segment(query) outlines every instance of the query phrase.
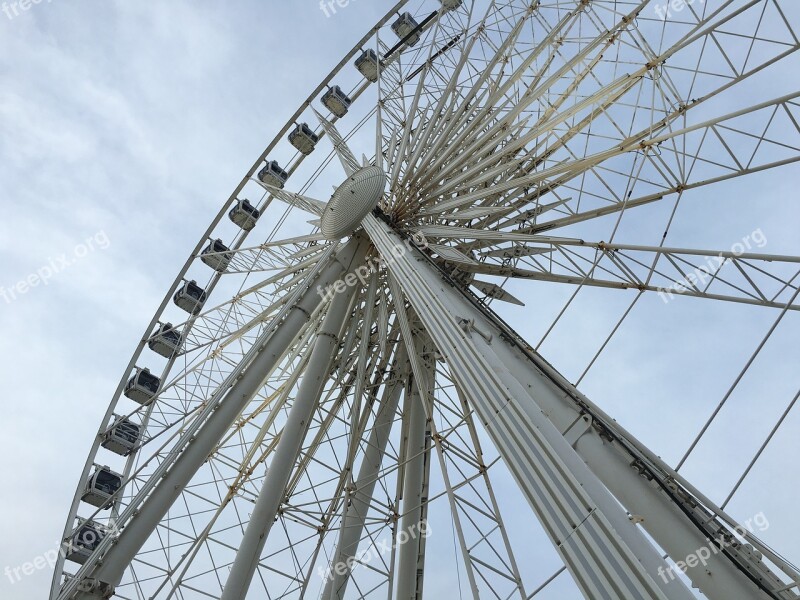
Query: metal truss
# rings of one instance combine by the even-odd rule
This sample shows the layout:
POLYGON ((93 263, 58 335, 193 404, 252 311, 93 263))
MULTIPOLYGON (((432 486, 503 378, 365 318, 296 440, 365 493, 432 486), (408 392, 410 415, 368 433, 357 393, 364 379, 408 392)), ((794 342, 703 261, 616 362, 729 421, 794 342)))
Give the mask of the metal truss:
POLYGON ((799 570, 729 513, 728 502, 790 424, 791 401, 723 503, 715 501, 678 472, 779 325, 783 332, 800 304, 800 256, 773 252, 761 227, 730 233, 725 245, 701 239, 671 242, 678 214, 699 223, 742 202, 731 190, 747 182, 771 182, 800 160, 799 93, 785 87, 796 71, 798 7, 788 0, 730 0, 692 4, 662 20, 656 0, 424 0, 418 7, 401 0, 362 37, 299 107, 238 184, 182 266, 126 367, 92 446, 68 515, 50 599, 368 599, 419 600, 430 594, 529 600, 555 581, 541 561, 563 564, 575 593, 590 599, 791 599, 800 597, 799 570), (677 468, 671 466, 582 393, 488 306, 494 301, 525 305, 522 285, 544 290, 570 283, 572 295, 555 322, 587 286, 612 298, 633 289, 626 318, 644 291, 681 305, 691 296, 710 314, 728 302, 778 317, 677 468), (346 241, 327 239, 320 231, 331 183, 349 179, 373 164, 386 173, 385 193, 346 241), (83 501, 86 480, 97 465, 113 465, 124 483, 101 508, 83 501), (124 394, 130 377, 145 366, 159 379, 151 400, 137 403, 124 394), (107 435, 123 419, 141 432, 128 453, 115 456, 103 445, 107 435), (194 312, 179 311, 172 299, 191 280, 205 295, 194 312), (88 521, 104 534, 76 560, 70 553, 88 521), (286 136, 303 122, 316 136, 313 152, 301 152, 286 136), (153 342, 169 322, 177 340, 170 356, 153 351, 153 342), (349 98, 344 112, 321 102, 334 85, 349 98), (248 196, 259 216, 238 223, 230 216, 248 196), (265 163, 278 161, 287 181, 261 177, 265 163), (703 564, 676 566, 708 547, 703 564), (375 73, 361 71, 353 61, 370 60, 374 51, 375 73))

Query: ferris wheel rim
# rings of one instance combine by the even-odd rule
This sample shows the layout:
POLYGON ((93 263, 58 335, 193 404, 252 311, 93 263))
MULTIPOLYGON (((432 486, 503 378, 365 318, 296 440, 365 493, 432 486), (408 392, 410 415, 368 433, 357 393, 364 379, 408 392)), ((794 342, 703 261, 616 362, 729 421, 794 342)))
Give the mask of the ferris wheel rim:
MULTIPOLYGON (((212 225, 207 232, 207 234, 198 245, 192 257, 190 257, 181 273, 172 286, 176 289, 181 280, 181 276, 185 273, 191 263, 210 234, 208 233, 213 229, 214 223, 212 225)), ((268 149, 259 159, 243 181, 241 185, 243 186, 246 180, 250 179, 256 171, 258 167, 266 158, 270 150, 270 146, 268 149)), ((168 293, 163 302, 162 306, 151 324, 150 332, 157 321, 160 312, 168 302, 171 295, 174 291, 174 289, 168 293)), ((274 146, 279 140, 283 138, 286 132, 290 129, 292 124, 295 121, 290 121, 285 127, 281 134, 276 137, 272 144, 274 146)), ((344 59, 336 69, 341 69, 348 60, 354 56, 360 46, 357 45, 353 50, 349 56, 344 59)), ((224 214, 232 200, 230 199, 223 208, 218 215, 215 223, 225 216, 224 214)), ((119 397, 123 385, 127 376, 123 376, 123 379, 114 398, 119 397)), ((146 339, 143 339, 140 343, 137 353, 140 353, 144 346, 146 339)), ((384 25, 387 22, 391 15, 394 14, 395 9, 392 9, 385 19, 384 25)), ((78 492, 76 494, 76 503, 80 492, 82 481, 79 484, 78 492)), ((299 113, 310 105, 307 103, 297 112, 299 113)), ((327 80, 330 81, 335 74, 333 71, 327 80)), ((135 363, 136 357, 139 354, 135 354, 131 364, 135 363)), ((87 474, 91 466, 87 460, 87 474)), ((234 199, 241 187, 240 187, 231 198, 234 199)), ((323 85, 322 83, 317 92, 321 91, 323 85)), ((114 408, 110 406, 109 411, 110 411, 114 408)), ((296 114, 295 119, 298 118, 296 114)), ((401 5, 406 3, 400 3, 401 5)))

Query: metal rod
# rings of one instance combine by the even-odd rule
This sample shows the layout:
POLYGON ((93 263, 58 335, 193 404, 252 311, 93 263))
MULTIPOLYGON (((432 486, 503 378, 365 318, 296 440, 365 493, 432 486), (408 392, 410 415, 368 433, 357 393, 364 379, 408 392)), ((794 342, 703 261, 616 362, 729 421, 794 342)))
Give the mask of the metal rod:
POLYGON ((347 309, 356 289, 354 285, 345 291, 334 296, 329 309, 315 340, 310 360, 294 402, 291 408, 278 445, 270 465, 222 594, 220 600, 244 600, 259 563, 262 552, 285 495, 285 491, 299 454, 313 414, 318 406, 339 341, 338 336, 347 315, 347 309))
MULTIPOLYGON (((357 556, 358 548, 365 526, 365 522, 373 497, 393 423, 399 399, 404 386, 399 373, 384 389, 379 409, 367 445, 357 479, 350 494, 350 504, 345 503, 338 545, 328 572, 322 600, 343 600, 350 576, 350 566, 353 557, 357 556)), ((398 368, 406 364, 405 353, 401 344, 397 362, 398 368)))
MULTIPOLYGON (((422 514, 423 488, 427 445, 426 440, 426 413, 424 403, 430 394, 420 390, 430 390, 431 384, 428 380, 420 381, 413 376, 410 385, 407 389, 405 410, 409 411, 409 427, 406 447, 402 505, 402 512, 398 534, 398 564, 396 572, 397 584, 396 600, 417 600, 417 573, 419 554, 419 536, 422 514)), ((430 369, 426 369, 426 375, 431 376, 430 369)))

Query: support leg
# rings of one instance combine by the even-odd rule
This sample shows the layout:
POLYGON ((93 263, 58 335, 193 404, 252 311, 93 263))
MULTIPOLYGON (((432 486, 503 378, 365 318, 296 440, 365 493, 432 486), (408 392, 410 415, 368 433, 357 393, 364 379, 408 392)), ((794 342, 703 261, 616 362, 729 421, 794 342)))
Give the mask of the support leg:
POLYGON ((370 215, 364 221, 365 228, 380 252, 393 258, 387 265, 450 367, 460 388, 465 392, 532 507, 539 517, 585 596, 592 598, 650 598, 664 600, 690 600, 694 597, 680 580, 663 583, 658 576, 659 568, 666 569, 667 565, 607 489, 543 412, 532 404, 526 388, 514 377, 494 352, 491 341, 501 346, 506 343, 494 332, 485 330, 484 323, 473 320, 474 331, 469 324, 473 312, 464 297, 441 278, 438 272, 416 251, 392 253, 403 241, 385 224, 370 215))
MULTIPOLYGON (((417 251, 397 255, 387 264, 455 374, 460 389, 465 393, 548 532, 586 597, 638 597, 640 585, 654 598, 685 598, 688 590, 631 521, 638 521, 675 560, 683 562, 694 585, 712 600, 796 599, 757 555, 735 540, 723 521, 636 440, 592 404, 539 356, 524 347, 504 325, 451 284, 434 266, 417 251), (589 513, 558 522, 570 513, 576 503, 589 513), (598 553, 595 540, 602 540, 603 551, 598 553), (597 565, 586 570, 589 560, 597 565)), ((365 227, 382 254, 401 243, 396 234, 373 216, 365 220, 365 227)))
POLYGON ((296 398, 291 408, 278 445, 268 471, 220 600, 244 600, 258 565, 264 547, 285 495, 286 487, 300 452, 311 419, 319 403, 339 341, 338 336, 346 317, 355 288, 350 286, 348 292, 335 295, 315 341, 311 357, 296 398))
MULTIPOLYGON (((409 415, 408 439, 406 445, 402 504, 402 514, 399 530, 396 537, 398 549, 398 564, 395 576, 397 583, 396 600, 417 600, 417 594, 420 530, 423 512, 424 489, 428 443, 426 410, 424 403, 430 400, 431 381, 419 381, 413 376, 407 391, 406 407, 409 415)), ((426 369, 425 374, 432 380, 432 369, 426 369)), ((423 364, 429 364, 424 359, 423 364)))
MULTIPOLYGON (((359 543, 363 535, 366 519, 380 471, 398 403, 403 387, 400 375, 396 374, 394 379, 385 388, 378 413, 370 435, 358 476, 350 497, 350 503, 345 505, 338 545, 328 574, 322 600, 343 600, 351 572, 346 567, 357 554, 359 543)), ((405 362, 405 353, 402 349, 398 354, 397 366, 399 370, 405 362)))

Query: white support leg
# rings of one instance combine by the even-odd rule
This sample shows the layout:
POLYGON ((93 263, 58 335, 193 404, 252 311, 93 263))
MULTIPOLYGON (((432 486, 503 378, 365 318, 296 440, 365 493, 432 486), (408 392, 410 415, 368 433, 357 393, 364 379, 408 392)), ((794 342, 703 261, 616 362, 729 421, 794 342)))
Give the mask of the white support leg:
POLYGON ((351 268, 356 257, 363 256, 367 243, 364 239, 355 238, 337 252, 335 259, 309 280, 283 315, 283 321, 268 329, 254 345, 254 354, 247 367, 197 431, 187 431, 178 443, 183 448, 176 460, 141 504, 130 509, 136 511, 115 540, 107 539, 107 550, 101 561, 87 567, 97 565, 94 569, 81 569, 77 577, 63 588, 60 598, 76 598, 80 600, 99 600, 106 597, 106 590, 119 584, 127 568, 196 472, 204 463, 220 439, 224 436, 236 419, 262 386, 264 377, 286 351, 290 343, 301 330, 321 300, 316 286, 324 288, 338 280, 351 268), (78 591, 79 584, 88 591, 78 591))
MULTIPOLYGON (((671 477, 661 477, 667 471, 629 434, 604 415, 539 356, 510 341, 508 331, 449 282, 415 250, 386 262, 455 374, 460 388, 468 397, 560 552, 579 586, 588 598, 613 597, 638 598, 636 587, 627 587, 637 580, 648 587, 648 597, 685 598, 688 591, 630 520, 639 522, 672 557, 688 566, 687 576, 712 600, 755 600, 797 598, 794 592, 784 591, 774 574, 748 548, 732 543, 722 550, 706 539, 728 529, 671 477), (562 521, 576 505, 591 509, 582 519, 562 521), (614 578, 622 588, 614 593, 614 578), (606 550, 594 546, 601 539, 606 550), (597 561, 591 570, 586 570, 591 561, 597 561), (630 521, 618 502, 628 510, 630 521), (572 482, 581 482, 578 490, 572 482)), ((371 217, 364 225, 381 252, 388 252, 401 241, 383 222, 371 217)))
MULTIPOLYGON (((412 542, 418 546, 417 558, 416 581, 416 600, 422 600, 424 583, 427 539, 430 532, 428 528, 428 502, 430 491, 430 478, 432 453, 431 452, 431 427, 429 423, 425 431, 426 442, 426 451, 423 469, 423 478, 421 502, 422 506, 419 525, 416 537, 417 539, 412 542)), ((432 377, 435 377, 435 368, 432 373, 432 377)))
MULTIPOLYGON (((395 573, 397 584, 396 600, 417 600, 417 594, 420 531, 422 521, 427 449, 427 421, 424 403, 430 398, 431 381, 419 381, 413 376, 407 391, 405 409, 408 413, 409 424, 406 444, 402 504, 402 513, 396 538, 398 549, 398 564, 395 573)), ((425 375, 432 379, 431 369, 426 369, 425 375)))
POLYGON ((377 482, 398 404, 404 386, 400 374, 405 360, 405 352, 401 348, 398 352, 396 366, 398 371, 384 390, 378 412, 365 451, 358 477, 349 496, 350 502, 345 504, 338 544, 331 564, 327 573, 326 583, 322 597, 323 600, 343 600, 350 577, 350 570, 348 566, 357 555, 359 543, 362 538, 365 526, 365 520, 372 502, 374 490, 377 482))
POLYGON ((473 309, 460 293, 443 280, 435 269, 415 251, 393 252, 403 242, 387 225, 370 215, 364 221, 365 228, 381 254, 393 257, 387 264, 453 372, 459 386, 467 395, 523 492, 561 554, 579 587, 587 598, 609 600, 647 598, 666 600, 691 600, 695 597, 680 580, 662 582, 657 570, 668 566, 611 494, 544 414, 533 405, 526 390, 493 351, 491 340, 500 346, 506 343, 479 323, 474 333, 463 329, 458 317, 471 317, 473 309))
POLYGON ((222 594, 220 600, 244 600, 258 565, 264 547, 285 495, 286 488, 299 455, 313 414, 318 406, 339 342, 338 336, 345 321, 355 287, 349 287, 346 292, 335 295, 316 338, 311 356, 295 400, 291 408, 279 442, 270 465, 222 594))

